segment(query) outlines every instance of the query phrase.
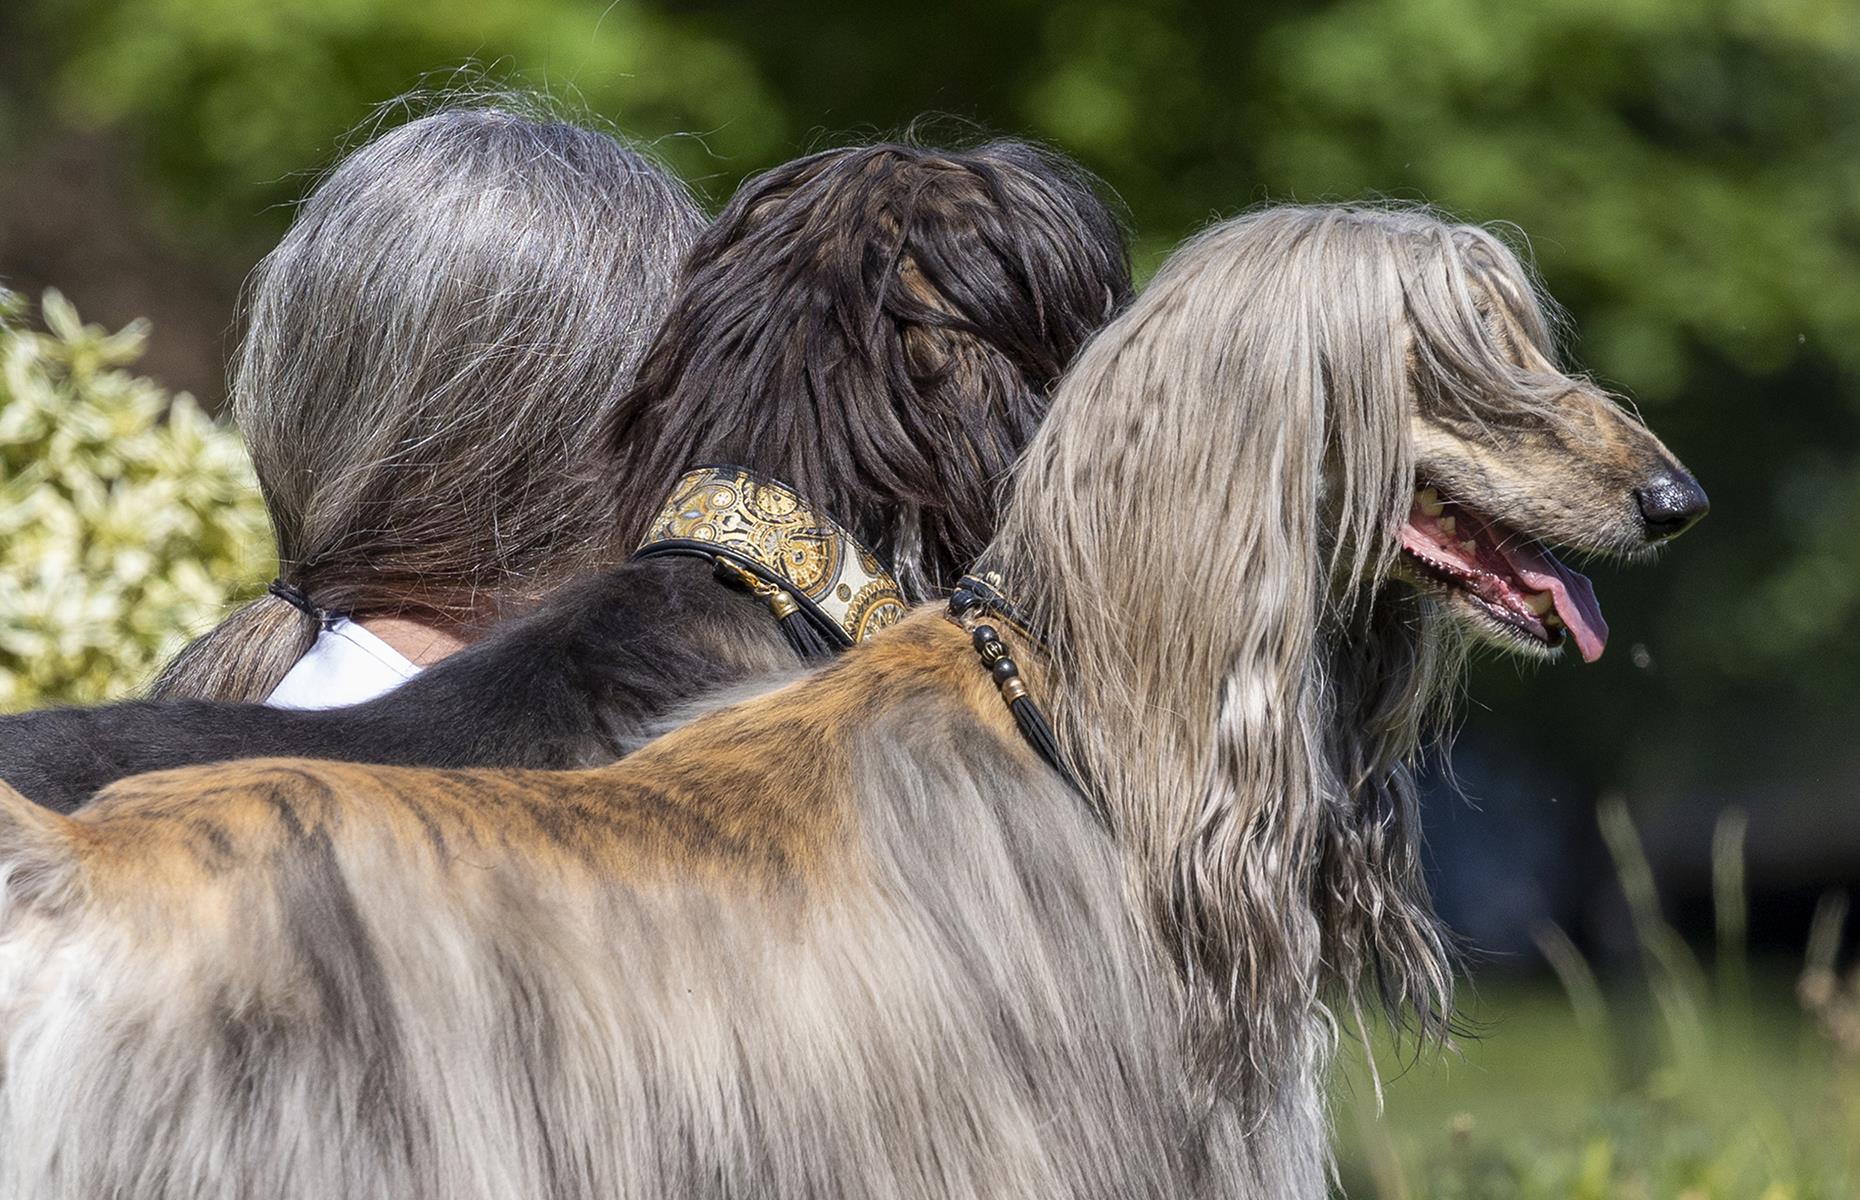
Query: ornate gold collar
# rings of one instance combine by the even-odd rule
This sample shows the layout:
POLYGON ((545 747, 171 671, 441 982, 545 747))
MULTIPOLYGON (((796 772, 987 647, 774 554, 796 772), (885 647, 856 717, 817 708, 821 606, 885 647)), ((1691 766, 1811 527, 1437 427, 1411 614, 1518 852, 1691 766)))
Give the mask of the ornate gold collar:
POLYGON ((735 466, 704 466, 691 471, 677 482, 634 558, 681 553, 712 559, 719 571, 762 597, 785 627, 800 614, 837 648, 849 647, 899 620, 905 608, 900 588, 878 558, 845 529, 807 503, 786 485, 735 466))

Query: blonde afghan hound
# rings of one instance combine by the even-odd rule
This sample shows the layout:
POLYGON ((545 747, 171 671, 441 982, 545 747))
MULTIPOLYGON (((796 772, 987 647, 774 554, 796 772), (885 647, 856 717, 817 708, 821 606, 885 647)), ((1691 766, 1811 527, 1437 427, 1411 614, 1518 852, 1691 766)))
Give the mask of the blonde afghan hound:
POLYGON ((0 798, 1 1194, 59 1197, 1320 1197, 1326 1192, 1325 1070, 1332 1020, 1373 979, 1385 1001, 1433 1029, 1448 1013, 1451 969, 1418 874, 1409 758, 1473 640, 1531 654, 1599 653, 1606 633, 1589 586, 1544 547, 1633 556, 1701 514, 1705 496, 1655 437, 1588 382, 1555 368, 1542 304, 1519 261, 1490 234, 1415 211, 1329 207, 1269 209, 1217 227, 1185 246, 1069 373, 1013 482, 1009 512, 961 606, 924 608, 818 673, 696 720, 615 765, 580 772, 442 771, 275 760, 147 775, 115 784, 74 818, 0 798))

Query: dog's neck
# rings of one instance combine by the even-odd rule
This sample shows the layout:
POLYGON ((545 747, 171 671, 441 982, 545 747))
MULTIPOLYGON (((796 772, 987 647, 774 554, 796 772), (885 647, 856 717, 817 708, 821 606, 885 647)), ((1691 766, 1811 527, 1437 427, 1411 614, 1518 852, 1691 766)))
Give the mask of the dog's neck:
MULTIPOLYGON (((1166 585, 1081 599, 1074 579, 1054 582, 1000 557, 985 560, 1020 611, 1006 633, 1017 663, 1057 728, 1063 752, 1106 813, 1130 872, 1133 904, 1183 978, 1189 1038, 1212 1079, 1234 1082, 1248 1104, 1274 1105, 1275 1080, 1295 1089, 1331 1039, 1326 997, 1355 1010, 1357 982, 1374 971, 1385 981, 1384 994, 1429 1032, 1442 1031, 1450 992, 1449 956, 1427 900, 1418 860, 1414 784, 1405 763, 1416 752, 1425 711, 1455 656, 1432 641, 1438 628, 1406 593, 1367 598, 1359 605, 1313 604, 1310 626, 1289 630, 1225 615, 1271 610, 1252 590, 1270 581, 1246 580, 1247 590, 1164 615, 1200 624, 1201 638, 1230 624, 1234 631, 1168 675, 1138 661, 1145 639, 1170 636, 1142 603, 1174 604, 1166 585)), ((1302 615, 1281 607, 1286 623, 1302 615)))

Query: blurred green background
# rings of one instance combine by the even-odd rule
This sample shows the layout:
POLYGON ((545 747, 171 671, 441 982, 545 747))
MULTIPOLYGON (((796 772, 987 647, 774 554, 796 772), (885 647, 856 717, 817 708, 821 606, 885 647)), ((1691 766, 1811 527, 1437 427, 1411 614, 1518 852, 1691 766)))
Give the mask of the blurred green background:
MULTIPOLYGON (((1741 811, 1738 956, 1774 1038, 1822 1037, 1789 994, 1819 896, 1860 878, 1860 464, 1860 8, 1850 0, 1357 0, 1212 4, 1071 0, 873 6, 838 0, 613 0, 8 0, 0 6, 0 279, 27 296, 54 285, 105 327, 153 320, 143 372, 217 405, 238 281, 287 224, 290 204, 379 102, 468 63, 572 97, 655 147, 715 204, 746 174, 834 141, 893 132, 925 113, 1052 141, 1098 171, 1127 204, 1145 274, 1184 233, 1263 200, 1386 196, 1427 199, 1466 219, 1514 222, 1572 321, 1571 356, 1632 400, 1711 491, 1713 516, 1653 565, 1593 571, 1615 638, 1600 664, 1533 670, 1489 663, 1475 672, 1459 763, 1473 802, 1437 797, 1428 816, 1443 908, 1488 952, 1475 969, 1495 984, 1473 1014, 1493 1021, 1481 1053, 1586 1036, 1561 1001, 1545 1001, 1537 939, 1553 922, 1600 972, 1602 989, 1656 1006, 1644 938, 1595 817, 1605 797, 1625 798, 1678 937, 1709 944, 1725 918, 1713 905, 1713 831, 1725 811, 1741 811)), ((1356 1148, 1346 1178, 1381 1195, 1854 1195, 1853 1178, 1753 1176, 1632 1175, 1632 1137, 1597 1127, 1597 1103, 1535 1106, 1586 1068, 1554 1049, 1540 1056, 1556 1086, 1520 1059, 1470 1093, 1494 1111, 1435 1129, 1433 1108, 1459 1093, 1426 1065, 1387 1085, 1388 1127, 1433 1130, 1383 1149, 1420 1156, 1391 1175, 1372 1138, 1356 1148), (1611 1146, 1537 1182, 1466 1150, 1468 1129, 1509 1128, 1504 1105, 1554 1143, 1611 1146), (1427 1176, 1435 1152, 1472 1163, 1460 1176, 1427 1176)), ((1656 1113, 1663 1058, 1649 1052, 1597 1073, 1578 1093, 1639 1097, 1656 1113)), ((1728 1143, 1702 1115, 1703 1159, 1728 1143)))

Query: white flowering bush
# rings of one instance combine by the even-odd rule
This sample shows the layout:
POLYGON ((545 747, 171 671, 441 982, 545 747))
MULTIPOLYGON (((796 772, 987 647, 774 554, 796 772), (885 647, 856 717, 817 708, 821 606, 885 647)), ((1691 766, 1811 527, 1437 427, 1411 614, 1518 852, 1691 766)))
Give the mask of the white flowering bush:
POLYGON ((15 294, 0 290, 0 712, 59 702, 95 702, 139 691, 186 639, 208 627, 235 601, 253 595, 275 564, 269 531, 246 453, 237 433, 214 422, 187 394, 173 394, 126 369, 142 355, 148 327, 140 320, 113 334, 83 322, 63 295, 48 290, 40 307, 44 331, 29 327, 27 305, 15 294))

